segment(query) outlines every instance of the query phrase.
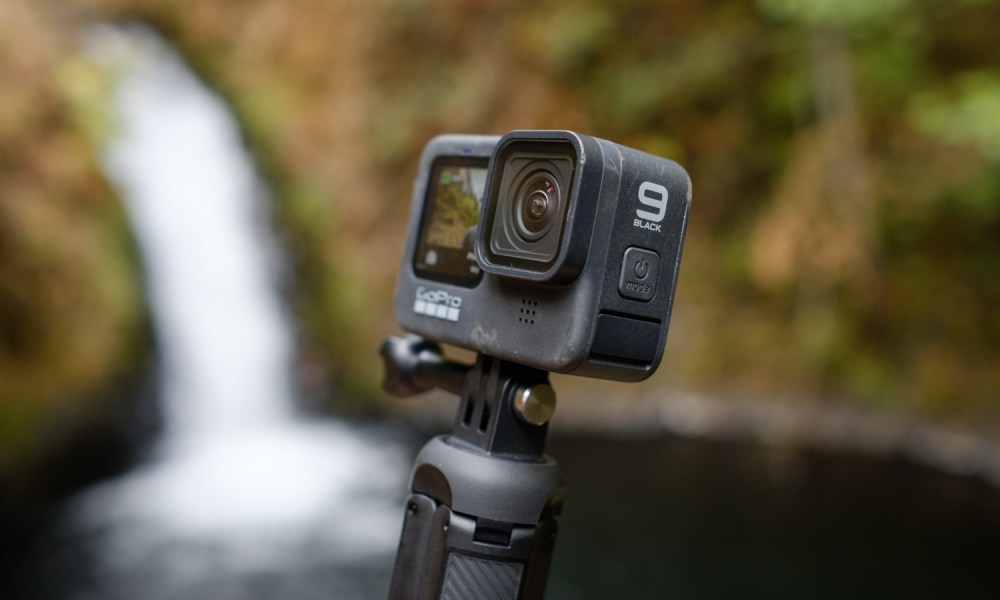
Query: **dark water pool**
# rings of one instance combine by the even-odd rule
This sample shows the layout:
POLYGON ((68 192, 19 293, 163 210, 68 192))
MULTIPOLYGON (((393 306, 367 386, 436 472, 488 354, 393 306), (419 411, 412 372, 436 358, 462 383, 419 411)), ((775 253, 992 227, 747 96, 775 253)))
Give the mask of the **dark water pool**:
POLYGON ((619 441, 563 438, 550 444, 571 484, 549 590, 553 598, 599 599, 616 598, 979 598, 1000 597, 1000 494, 977 482, 949 477, 910 465, 850 457, 678 440, 619 441))
MULTIPOLYGON (((565 437, 550 440, 550 453, 558 458, 570 487, 547 597, 551 600, 697 598, 991 598, 1000 595, 1000 493, 976 482, 949 477, 906 464, 748 446, 674 439, 621 440, 565 437)), ((153 559, 111 573, 100 568, 104 532, 61 527, 58 508, 43 531, 16 547, 1 549, 0 598, 214 598, 285 598, 384 599, 392 557, 386 553, 364 556, 328 552, 320 537, 288 543, 282 560, 248 569, 234 568, 212 544, 165 544, 153 559)))

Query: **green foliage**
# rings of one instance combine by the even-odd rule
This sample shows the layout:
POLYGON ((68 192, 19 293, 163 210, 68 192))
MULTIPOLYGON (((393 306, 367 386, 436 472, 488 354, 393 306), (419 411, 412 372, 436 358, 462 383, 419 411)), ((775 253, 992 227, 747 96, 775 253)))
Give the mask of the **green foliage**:
POLYGON ((782 19, 786 19, 808 25, 843 27, 862 27, 872 25, 894 17, 910 7, 914 0, 757 0, 758 5, 764 14, 782 19))
MULTIPOLYGON (((959 74, 952 81, 946 82, 944 90, 927 90, 913 97, 909 106, 909 115, 917 129, 947 144, 970 144, 991 160, 1000 164, 1000 70, 978 70, 959 74)), ((994 203, 1000 203, 1000 198, 993 198, 994 203)))
POLYGON ((0 80, 8 83, 0 97, 0 479, 30 469, 54 441, 54 431, 68 422, 94 424, 110 421, 111 401, 105 392, 137 369, 145 351, 144 318, 136 257, 123 211, 99 173, 91 144, 109 133, 107 82, 81 60, 35 4, 16 1, 0 6, 0 80))

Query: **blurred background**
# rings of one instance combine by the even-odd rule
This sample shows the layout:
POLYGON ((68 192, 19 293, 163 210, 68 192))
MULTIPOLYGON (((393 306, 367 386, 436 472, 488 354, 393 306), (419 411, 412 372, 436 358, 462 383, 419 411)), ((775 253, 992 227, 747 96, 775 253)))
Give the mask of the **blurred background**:
POLYGON ((694 199, 664 364, 649 381, 633 386, 555 377, 560 399, 550 450, 564 466, 571 489, 549 595, 568 598, 703 596, 983 595, 1000 542, 1000 49, 1000 3, 992 0, 623 0, 616 1, 384 0, 327 1, 6 0, 0 7, 0 591, 4 598, 384 597, 411 456, 428 435, 446 429, 455 401, 441 395, 405 403, 382 395, 376 347, 397 330, 390 311, 418 152, 430 137, 443 132, 499 133, 524 128, 574 129, 677 160, 693 177, 694 199))

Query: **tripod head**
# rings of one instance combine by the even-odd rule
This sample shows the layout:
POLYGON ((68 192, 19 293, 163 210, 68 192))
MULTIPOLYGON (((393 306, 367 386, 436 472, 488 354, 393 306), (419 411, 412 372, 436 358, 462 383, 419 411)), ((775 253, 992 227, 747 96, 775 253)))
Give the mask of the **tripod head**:
MULTIPOLYGON (((416 335, 409 334, 387 338, 380 349, 385 371, 382 387, 387 392, 398 397, 409 397, 438 388, 462 396, 466 378, 473 366, 445 359, 440 345, 416 335)), ((516 415, 528 424, 539 426, 546 424, 554 412, 556 404, 555 392, 548 382, 515 389, 514 407, 516 415)))

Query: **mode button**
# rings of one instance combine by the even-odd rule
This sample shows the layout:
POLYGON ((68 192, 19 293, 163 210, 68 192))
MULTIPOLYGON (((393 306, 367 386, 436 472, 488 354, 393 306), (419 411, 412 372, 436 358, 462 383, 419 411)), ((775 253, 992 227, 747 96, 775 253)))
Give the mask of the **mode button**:
POLYGON ((651 300, 655 294, 658 276, 659 260, 658 254, 652 251, 635 247, 629 247, 624 254, 618 290, 621 296, 627 298, 645 302, 651 300))

